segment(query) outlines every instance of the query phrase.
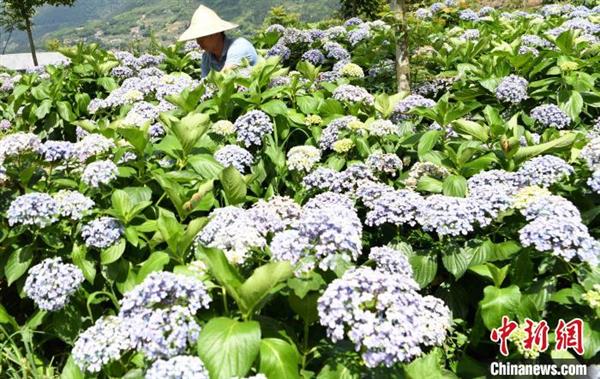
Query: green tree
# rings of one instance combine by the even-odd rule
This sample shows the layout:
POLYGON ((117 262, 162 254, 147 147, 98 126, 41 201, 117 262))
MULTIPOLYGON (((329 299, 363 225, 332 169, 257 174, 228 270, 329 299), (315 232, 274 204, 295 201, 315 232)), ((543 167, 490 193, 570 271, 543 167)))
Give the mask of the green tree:
POLYGON ((298 13, 289 12, 282 6, 276 6, 271 8, 269 12, 265 18, 263 23, 265 27, 267 27, 273 24, 278 24, 282 25, 286 27, 297 26, 300 22, 300 14, 298 13))
POLYGON ((343 17, 348 18, 357 16, 360 17, 364 17, 368 19, 373 19, 377 18, 379 13, 383 10, 386 4, 387 0, 340 0, 341 7, 340 11, 343 17))
POLYGON ((38 7, 45 5, 59 6, 61 5, 72 6, 76 0, 1 0, 0 7, 0 25, 8 32, 14 31, 15 29, 27 32, 34 65, 38 64, 32 30, 32 19, 35 14, 38 7))

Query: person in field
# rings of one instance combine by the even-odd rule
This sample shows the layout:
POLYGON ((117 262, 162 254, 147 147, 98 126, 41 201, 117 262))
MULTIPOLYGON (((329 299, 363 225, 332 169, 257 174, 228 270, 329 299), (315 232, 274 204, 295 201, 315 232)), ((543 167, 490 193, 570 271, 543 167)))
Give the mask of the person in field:
POLYGON ((191 23, 187 30, 181 36, 178 41, 184 41, 195 40, 204 51, 202 58, 202 77, 207 76, 211 70, 220 71, 225 71, 230 70, 240 65, 245 58, 251 65, 255 65, 258 58, 257 53, 251 42, 244 38, 232 38, 226 35, 225 31, 231 30, 238 27, 238 25, 224 20, 219 17, 215 11, 203 5, 201 5, 195 12, 192 18, 191 23))

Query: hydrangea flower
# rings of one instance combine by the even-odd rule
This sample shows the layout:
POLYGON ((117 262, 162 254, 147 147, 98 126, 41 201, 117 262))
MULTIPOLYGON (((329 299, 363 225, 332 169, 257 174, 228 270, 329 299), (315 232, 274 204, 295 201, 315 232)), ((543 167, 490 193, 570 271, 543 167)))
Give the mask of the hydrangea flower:
POLYGON ((275 261, 287 261, 294 265, 296 265, 305 255, 305 251, 309 246, 308 240, 305 237, 301 236, 297 230, 292 229, 279 232, 274 235, 269 247, 271 254, 271 258, 275 261))
POLYGON ((418 162, 413 165, 409 171, 408 177, 404 181, 405 186, 410 189, 415 189, 420 179, 424 176, 428 176, 439 179, 443 179, 447 177, 450 173, 446 168, 442 167, 430 162, 418 162))
POLYGON ((328 150, 332 149, 333 145, 338 139, 339 133, 344 129, 348 128, 349 123, 359 120, 353 116, 343 116, 332 121, 328 124, 326 128, 322 131, 319 143, 319 147, 323 150, 328 150))
POLYGON ((496 97, 499 101, 508 103, 517 104, 528 98, 527 89, 528 85, 528 81, 522 77, 515 75, 510 75, 502 79, 496 90, 496 97))
POLYGON ((371 135, 381 137, 391 135, 397 135, 399 132, 399 127, 390 120, 376 119, 371 123, 367 125, 367 129, 371 135))
POLYGON ((424 107, 429 108, 435 106, 436 102, 419 95, 410 95, 405 98, 399 101, 394 107, 391 119, 395 122, 406 120, 410 117, 409 112, 418 107, 424 107))
POLYGON ((407 257, 400 251, 390 247, 385 246, 383 247, 371 247, 369 255, 369 259, 375 262, 378 270, 394 274, 398 274, 407 277, 412 277, 413 274, 412 267, 409 262, 407 257))
POLYGON ((226 136, 234 134, 236 130, 234 125, 231 121, 227 120, 219 120, 211 126, 211 131, 214 133, 222 136, 226 136))
POLYGON ((356 64, 352 63, 345 63, 339 71, 341 75, 352 78, 363 78, 364 76, 364 72, 360 66, 356 64))
POLYGON ((317 49, 313 49, 306 51, 302 56, 302 60, 305 60, 316 66, 321 64, 325 61, 325 57, 321 51, 317 49))
POLYGON ((530 47, 541 48, 552 48, 553 44, 549 41, 543 38, 536 35, 522 35, 521 38, 521 42, 525 45, 530 47))
POLYGON ((473 196, 483 197, 484 195, 480 192, 487 192, 489 187, 496 188, 503 186, 502 189, 507 190, 509 195, 514 195, 522 187, 522 179, 520 175, 514 172, 510 172, 502 170, 491 170, 487 171, 483 171, 475 175, 468 179, 467 183, 469 194, 473 196))
POLYGON ((562 159, 558 157, 550 155, 545 155, 530 159, 524 163, 518 172, 522 179, 524 184, 529 186, 536 185, 546 188, 562 180, 572 174, 574 171, 573 167, 562 159))
POLYGON ((100 187, 101 184, 108 185, 112 181, 116 179, 118 174, 118 168, 112 161, 108 160, 102 160, 100 161, 96 161, 89 164, 84 168, 81 178, 84 183, 91 187, 96 188, 100 187))
POLYGON ((254 145, 258 146, 262 146, 262 139, 265 135, 273 132, 273 123, 267 114, 259 110, 253 110, 241 116, 235 121, 234 126, 237 133, 237 141, 243 143, 246 147, 250 147, 254 145))
POLYGON ((57 213, 64 217, 74 220, 80 220, 86 211, 90 210, 95 204, 93 200, 77 191, 65 190, 61 190, 56 193, 53 196, 57 206, 57 213))
POLYGON ((72 157, 74 153, 74 144, 70 142, 66 141, 46 141, 42 146, 42 152, 45 161, 50 162, 66 161, 72 157))
POLYGON ((464 34, 460 35, 459 39, 463 41, 470 41, 479 39, 480 35, 480 31, 477 29, 467 29, 462 33, 464 34))
POLYGON ((214 157, 219 163, 225 167, 232 166, 237 169, 240 173, 244 173, 252 164, 254 159, 251 153, 245 149, 240 147, 236 145, 226 145, 215 152, 214 157))
POLYGON ((430 19, 432 16, 433 15, 430 9, 424 8, 420 8, 415 11, 415 16, 419 19, 424 19, 422 20, 430 19))
POLYGON ((600 257, 600 243, 592 238, 589 234, 587 227, 578 220, 573 218, 537 217, 519 231, 519 236, 521 244, 525 247, 531 246, 541 252, 549 252, 564 259, 569 261, 577 258, 583 262, 587 262, 591 265, 597 265, 600 257))
POLYGON ((350 58, 350 54, 343 46, 338 43, 329 41, 331 42, 327 42, 323 45, 323 49, 327 52, 327 57, 336 60, 336 61, 347 60, 350 58))
POLYGON ((124 232, 123 226, 121 225, 119 221, 113 218, 104 216, 94 220, 82 227, 81 231, 81 235, 85 242, 86 246, 101 249, 107 248, 115 244, 121 237, 124 232))
POLYGON ((435 194, 427 197, 419 207, 416 219, 424 231, 435 232, 442 236, 449 235, 453 236, 466 235, 474 230, 474 225, 482 216, 481 212, 476 203, 467 198, 463 198, 440 195, 435 194))
POLYGON ((280 33, 280 34, 284 32, 286 28, 283 25, 279 24, 272 24, 266 29, 266 33, 280 33))
POLYGON ((254 227, 258 230, 260 234, 265 236, 269 233, 279 232, 299 219, 301 212, 301 207, 290 198, 283 196, 275 196, 266 201, 261 199, 248 210, 246 212, 254 227))
POLYGON ((34 225, 41 228, 45 228, 58 220, 58 206, 54 198, 47 193, 32 192, 18 197, 12 201, 7 212, 8 223, 11 227, 18 224, 27 225, 34 225))
POLYGON ((360 27, 350 31, 348 34, 348 42, 349 40, 351 46, 355 46, 359 43, 371 37, 371 35, 370 31, 368 27, 360 27))
POLYGON ((256 227, 249 213, 243 209, 237 207, 230 206, 213 210, 209 216, 209 221, 196 237, 195 242, 196 246, 200 245, 215 248, 221 249, 230 262, 236 264, 242 264, 247 258, 251 250, 255 248, 261 248, 266 245, 266 241, 264 237, 256 227))
POLYGON ((85 136, 79 141, 75 145, 75 149, 74 154, 81 162, 85 162, 89 158, 110 152, 111 150, 115 148, 115 144, 112 140, 107 138, 102 135, 94 133, 90 133, 85 136))
POLYGON ((600 194, 600 170, 596 170, 592 175, 587 181, 588 186, 592 189, 595 193, 600 194))
POLYGON ((571 118, 557 106, 553 104, 546 104, 535 107, 531 111, 530 116, 536 121, 540 124, 545 127, 554 127, 558 129, 562 129, 568 127, 571 122, 571 118))
POLYGON ((375 152, 368 157, 366 162, 369 167, 374 171, 389 174, 392 176, 396 176, 398 171, 401 171, 403 166, 402 161, 396 154, 386 154, 379 152, 375 152))
POLYGON ((78 337, 71 352, 76 365, 83 371, 94 373, 99 372, 105 364, 119 359, 123 353, 135 347, 135 342, 132 338, 131 331, 141 326, 133 324, 129 319, 124 319, 114 316, 106 316, 96 321, 94 325, 83 332, 78 337))
POLYGON ((479 16, 477 13, 470 9, 464 9, 466 10, 461 10, 459 13, 459 19, 465 21, 479 21, 479 16))
POLYGON ((450 324, 450 312, 441 302, 423 298, 417 291, 418 286, 410 276, 396 274, 362 267, 346 271, 342 277, 333 281, 318 300, 318 311, 321 324, 326 327, 329 338, 335 342, 342 340, 346 335, 355 345, 356 350, 360 351, 366 366, 371 368, 383 365, 389 367, 399 362, 408 362, 421 355, 423 345, 432 345, 444 340, 446 331, 450 324))
POLYGON ((594 138, 584 146, 580 153, 580 158, 584 160, 589 168, 592 170, 597 170, 600 166, 600 136, 594 138))
POLYGON ((199 309, 204 308, 208 309, 211 299, 203 282, 192 276, 188 276, 180 275, 168 272, 153 272, 145 278, 143 282, 130 291, 126 293, 120 302, 121 307, 119 311, 119 317, 130 317, 144 313, 148 310, 169 307, 176 305, 186 308, 191 314, 195 314, 199 309))
POLYGON ((200 359, 195 356, 190 356, 180 355, 167 360, 162 360, 162 359, 155 361, 146 373, 145 378, 148 379, 209 379, 209 373, 200 359))
POLYGON ((4 160, 8 157, 15 157, 24 154, 30 153, 41 154, 43 150, 40 138, 36 134, 19 132, 17 133, 7 135, 0 139, 0 162, 4 160))
POLYGON ((518 54, 520 55, 524 55, 531 54, 536 57, 539 56, 539 50, 533 47, 527 46, 520 46, 518 50, 518 54))
POLYGON ((332 185, 332 191, 340 193, 354 191, 359 183, 363 180, 367 179, 370 180, 375 181, 376 179, 371 168, 367 164, 361 163, 355 163, 346 168, 346 169, 338 174, 336 179, 332 185))
POLYGON ((365 224, 371 226, 380 226, 387 223, 399 226, 407 224, 413 227, 416 223, 416 218, 424 200, 418 193, 411 190, 389 190, 381 193, 380 196, 366 204, 369 209, 366 215, 365 224))
POLYGON ((337 180, 339 173, 329 168, 324 167, 320 167, 315 170, 304 177, 302 183, 304 187, 308 189, 331 190, 332 187, 337 180))
POLYGON ((539 217, 556 218, 562 219, 569 218, 580 220, 581 216, 579 210, 568 200, 560 196, 550 195, 552 196, 539 196, 531 200, 521 211, 527 220, 531 221, 539 217))
POLYGON ((1 121, 0 119, 0 131, 5 131, 11 128, 12 126, 11 122, 10 121, 6 119, 2 119, 1 121))
POLYGON ((321 158, 321 154, 320 150, 313 146, 307 145, 302 146, 297 146, 293 147, 288 151, 287 158, 287 165, 288 169, 307 172, 311 170, 313 166, 319 162, 321 158))
POLYGON ((361 87, 347 84, 340 86, 334 90, 333 95, 332 93, 333 98, 339 101, 345 101, 353 103, 363 103, 367 105, 374 105, 374 96, 370 94, 367 90, 361 87))
POLYGON ((77 291, 84 279, 82 271, 76 265, 62 263, 62 258, 58 257, 46 259, 29 269, 27 278, 25 282, 24 289, 27 296, 33 300, 40 309, 51 311, 56 311, 65 307, 73 293, 77 291))

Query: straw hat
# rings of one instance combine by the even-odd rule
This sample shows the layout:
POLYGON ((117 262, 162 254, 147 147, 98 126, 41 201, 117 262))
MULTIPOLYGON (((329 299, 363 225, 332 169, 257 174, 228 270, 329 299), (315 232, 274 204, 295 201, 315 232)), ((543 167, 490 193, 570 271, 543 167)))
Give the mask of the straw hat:
POLYGON ((191 23, 187 30, 180 36, 179 41, 185 41, 194 39, 205 36, 211 35, 238 27, 238 25, 221 19, 213 10, 201 4, 192 17, 191 23))

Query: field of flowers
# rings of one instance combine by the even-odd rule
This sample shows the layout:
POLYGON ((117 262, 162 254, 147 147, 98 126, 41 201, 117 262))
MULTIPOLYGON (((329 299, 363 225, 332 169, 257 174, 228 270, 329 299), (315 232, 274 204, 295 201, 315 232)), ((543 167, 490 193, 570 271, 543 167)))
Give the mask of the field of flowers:
POLYGON ((256 66, 200 78, 198 47, 193 44, 164 47, 155 55, 105 51, 91 44, 61 49, 70 61, 23 74, 3 73, 0 82, 0 378, 320 378, 485 378, 491 361, 523 362, 574 359, 586 364, 600 363, 600 36, 600 8, 551 4, 530 12, 505 12, 491 8, 466 9, 448 0, 410 14, 413 93, 395 93, 394 30, 386 20, 364 22, 358 19, 306 30, 273 25, 255 38, 265 59, 256 66), (583 322, 582 349, 565 349, 551 332, 547 347, 526 344, 527 330, 546 322, 553 331, 558 323, 579 318, 583 322), (508 357, 490 337, 505 315, 519 325, 508 341, 508 357))

